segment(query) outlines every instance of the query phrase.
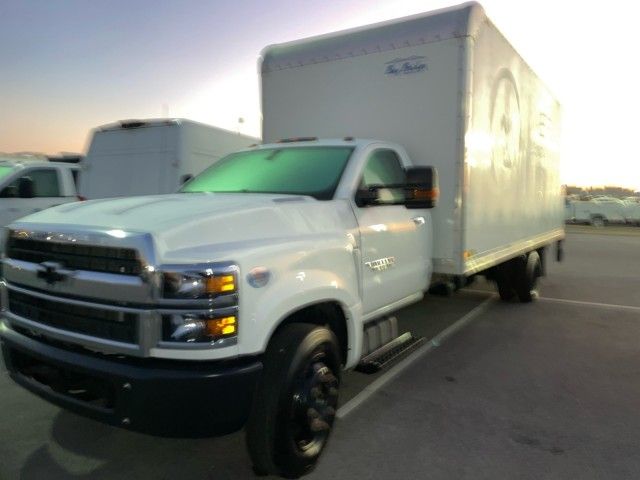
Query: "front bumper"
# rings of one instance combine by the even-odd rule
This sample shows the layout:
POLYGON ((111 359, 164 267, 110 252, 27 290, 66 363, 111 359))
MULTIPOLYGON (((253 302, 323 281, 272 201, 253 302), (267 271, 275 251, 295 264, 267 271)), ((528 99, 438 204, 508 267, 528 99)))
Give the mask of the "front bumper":
POLYGON ((114 358, 69 350, 37 340, 17 332, 0 322, 0 338, 4 360, 11 377, 15 382, 39 396, 63 408, 108 424, 155 435, 177 437, 198 437, 230 433, 241 428, 248 417, 256 384, 262 372, 262 363, 256 358, 227 361, 192 362, 148 359, 114 358))

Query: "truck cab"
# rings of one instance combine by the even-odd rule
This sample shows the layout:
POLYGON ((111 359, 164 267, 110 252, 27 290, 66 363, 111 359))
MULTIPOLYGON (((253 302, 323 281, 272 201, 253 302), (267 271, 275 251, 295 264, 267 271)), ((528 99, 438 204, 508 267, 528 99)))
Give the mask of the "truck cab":
POLYGON ((367 352, 363 352, 364 325, 422 297, 431 276, 431 222, 429 208, 434 207, 435 174, 425 167, 414 168, 403 148, 390 142, 352 139, 294 139, 241 151, 220 160, 185 185, 178 194, 80 202, 47 210, 10 224, 3 266, 1 331, 4 360, 14 380, 37 394, 61 406, 114 425, 160 435, 226 433, 247 424, 252 452, 262 452, 272 442, 271 428, 262 424, 284 408, 319 412, 309 419, 303 414, 291 435, 314 448, 305 462, 314 461, 325 442, 337 407, 337 391, 341 369, 355 367, 362 355, 393 339, 367 341, 367 352), (305 344, 304 355, 292 363, 301 379, 294 404, 273 405, 286 372, 279 351, 295 352, 305 344))

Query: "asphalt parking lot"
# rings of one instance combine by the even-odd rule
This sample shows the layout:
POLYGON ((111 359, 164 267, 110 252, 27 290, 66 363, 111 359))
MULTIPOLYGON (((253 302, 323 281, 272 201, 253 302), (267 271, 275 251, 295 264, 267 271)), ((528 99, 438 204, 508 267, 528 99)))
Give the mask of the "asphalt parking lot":
MULTIPOLYGON (((430 478, 512 479, 517 478, 640 478, 640 417, 637 412, 640 401, 640 236, 633 230, 612 235, 569 229, 565 263, 549 262, 548 276, 541 281, 540 300, 530 305, 498 303, 487 285, 479 282, 449 298, 431 297, 399 313, 401 325, 430 340, 423 349, 393 368, 373 377, 351 372, 344 377, 337 429, 317 469, 307 478, 430 478)), ((18 388, 4 374, 0 379, 0 479, 174 479, 208 479, 253 478, 242 432, 221 438, 185 440, 155 438, 108 427, 60 410, 18 388)))

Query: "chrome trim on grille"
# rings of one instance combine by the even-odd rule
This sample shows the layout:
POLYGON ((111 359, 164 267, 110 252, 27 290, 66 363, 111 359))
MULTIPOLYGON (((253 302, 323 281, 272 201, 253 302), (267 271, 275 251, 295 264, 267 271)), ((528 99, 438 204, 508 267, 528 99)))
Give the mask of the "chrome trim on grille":
POLYGON ((36 334, 42 335, 60 341, 77 344, 88 349, 103 353, 114 354, 125 354, 139 356, 143 356, 143 352, 141 348, 138 344, 130 344, 91 336, 75 332, 60 329, 46 325, 15 315, 8 311, 4 311, 3 316, 8 322, 10 327, 16 326, 30 331, 36 334))
POLYGON ((218 316, 226 316, 238 313, 238 306, 232 306, 220 308, 165 308, 153 309, 135 308, 94 303, 76 299, 58 297, 26 289, 0 281, 0 295, 2 299, 3 310, 2 315, 8 322, 10 326, 18 326, 38 334, 47 336, 53 339, 79 345, 98 352, 114 354, 124 354, 136 356, 148 356, 152 348, 200 350, 224 348, 237 344, 237 337, 222 339, 212 343, 185 345, 162 341, 162 315, 179 314, 200 314, 207 313, 218 316), (137 330, 138 344, 131 344, 54 327, 19 316, 9 311, 8 304, 8 291, 12 291, 49 301, 125 313, 132 313, 137 315, 138 326, 137 330))
POLYGON ((94 308, 125 313, 133 313, 135 314, 146 311, 151 309, 133 308, 122 306, 90 302, 72 298, 62 298, 51 294, 38 292, 15 285, 11 283, 7 283, 7 289, 9 290, 50 301, 54 302, 65 303, 83 307, 94 308))
POLYGON ((206 343, 189 343, 171 342, 159 341, 157 347, 161 349, 174 350, 201 350, 209 348, 223 348, 237 345, 237 336, 220 339, 214 342, 206 343))
POLYGON ((150 356, 150 351, 191 350, 209 350, 229 347, 237 344, 237 336, 202 344, 182 344, 162 341, 162 315, 187 313, 208 314, 224 316, 238 313, 238 291, 205 299, 162 299, 163 271, 211 271, 216 274, 235 273, 239 281, 239 273, 237 265, 231 262, 216 262, 187 265, 177 264, 158 265, 151 234, 55 225, 39 225, 39 231, 32 230, 33 225, 15 222, 8 234, 36 240, 136 250, 142 267, 141 275, 130 275, 87 270, 75 270, 65 269, 65 274, 53 279, 41 274, 46 262, 35 263, 3 257, 1 261, 5 280, 0 282, 0 297, 2 301, 2 315, 10 326, 21 327, 34 333, 57 340, 78 345, 98 352, 139 356, 150 356), (8 290, 50 301, 103 310, 137 314, 138 344, 131 344, 54 327, 11 313, 8 309, 8 290))
POLYGON ((5 258, 3 262, 4 275, 11 283, 47 291, 52 294, 89 298, 95 298, 105 302, 111 301, 144 304, 150 304, 152 300, 148 287, 140 277, 79 270, 74 271, 68 278, 51 284, 37 277, 40 265, 20 260, 5 258))
POLYGON ((90 247, 94 246, 101 247, 108 247, 128 249, 137 249, 143 267, 156 264, 153 247, 153 241, 151 235, 147 233, 127 232, 120 230, 87 228, 54 224, 50 225, 45 224, 39 225, 39 230, 32 230, 32 226, 26 223, 23 228, 20 222, 15 222, 9 231, 9 237, 78 245, 90 247))
POLYGON ((121 303, 151 304, 159 296, 161 285, 159 278, 152 237, 146 233, 131 233, 118 230, 95 230, 79 229, 56 225, 52 226, 44 225, 37 231, 27 228, 21 228, 19 222, 12 225, 9 235, 16 238, 49 241, 64 245, 71 243, 75 245, 136 250, 143 271, 138 275, 129 275, 80 269, 70 270, 71 274, 60 280, 51 282, 40 274, 43 264, 8 258, 4 255, 3 263, 4 275, 7 282, 63 295, 90 298, 121 303))

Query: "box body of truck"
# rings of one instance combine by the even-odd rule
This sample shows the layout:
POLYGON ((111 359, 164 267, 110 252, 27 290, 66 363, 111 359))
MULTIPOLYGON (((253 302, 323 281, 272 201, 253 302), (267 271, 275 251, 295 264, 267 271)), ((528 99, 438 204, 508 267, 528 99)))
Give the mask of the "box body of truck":
POLYGON ((167 193, 172 193, 188 178, 197 174, 230 152, 245 148, 252 144, 259 143, 258 139, 185 119, 156 119, 158 120, 124 121, 96 128, 93 133, 83 167, 80 183, 80 194, 89 199, 167 193))
POLYGON ((263 140, 270 143, 281 138, 309 136, 331 138, 349 136, 387 140, 403 145, 416 165, 437 166, 440 182, 440 203, 433 211, 434 251, 434 272, 451 275, 469 275, 499 264, 505 260, 563 238, 563 199, 560 191, 558 144, 560 109, 558 102, 486 16, 479 4, 471 3, 462 6, 329 35, 269 47, 263 52, 262 75, 263 140))

